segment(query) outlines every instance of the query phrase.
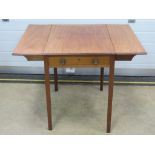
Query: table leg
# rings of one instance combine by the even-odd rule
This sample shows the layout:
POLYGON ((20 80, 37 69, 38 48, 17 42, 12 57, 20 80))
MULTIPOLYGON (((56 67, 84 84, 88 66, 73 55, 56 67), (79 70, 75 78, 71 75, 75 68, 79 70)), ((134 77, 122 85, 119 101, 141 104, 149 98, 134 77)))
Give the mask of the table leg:
POLYGON ((46 97, 47 107, 48 121, 48 129, 51 130, 52 130, 52 116, 51 103, 50 88, 50 81, 49 66, 49 61, 48 57, 44 57, 44 63, 45 77, 45 83, 46 97))
POLYGON ((55 91, 58 91, 58 77, 57 68, 54 68, 54 81, 55 91))
POLYGON ((100 68, 100 90, 102 91, 103 90, 103 86, 104 76, 104 68, 100 68))
POLYGON ((112 110, 112 105, 113 91, 114 76, 114 71, 115 61, 115 57, 111 57, 110 60, 109 76, 109 83, 108 98, 108 102, 107 117, 107 133, 110 133, 111 128, 111 124, 112 110))

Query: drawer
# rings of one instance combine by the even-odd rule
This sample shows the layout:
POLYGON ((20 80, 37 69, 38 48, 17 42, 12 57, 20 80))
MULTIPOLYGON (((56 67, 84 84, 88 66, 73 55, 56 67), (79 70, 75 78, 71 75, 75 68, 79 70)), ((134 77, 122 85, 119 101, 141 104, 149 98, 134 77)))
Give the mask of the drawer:
POLYGON ((110 58, 109 56, 52 56, 54 57, 49 57, 49 66, 52 67, 107 67, 109 66, 110 58))

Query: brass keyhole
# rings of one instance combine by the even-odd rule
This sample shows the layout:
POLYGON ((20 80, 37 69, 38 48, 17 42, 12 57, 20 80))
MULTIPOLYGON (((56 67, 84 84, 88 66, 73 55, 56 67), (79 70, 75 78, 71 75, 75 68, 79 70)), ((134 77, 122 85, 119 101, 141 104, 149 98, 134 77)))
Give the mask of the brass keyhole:
POLYGON ((61 60, 60 58, 60 63, 61 65, 65 65, 66 61, 63 57, 61 60))
POLYGON ((99 64, 99 60, 97 58, 93 58, 95 59, 92 59, 92 64, 96 65, 99 64))

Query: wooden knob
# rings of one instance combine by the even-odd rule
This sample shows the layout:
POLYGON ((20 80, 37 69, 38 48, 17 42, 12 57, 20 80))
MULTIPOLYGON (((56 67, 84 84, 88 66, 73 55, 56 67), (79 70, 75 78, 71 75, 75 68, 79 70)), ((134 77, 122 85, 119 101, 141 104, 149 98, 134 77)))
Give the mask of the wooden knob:
POLYGON ((92 59, 92 64, 94 65, 98 65, 99 64, 99 60, 97 58, 93 58, 95 59, 92 59))
POLYGON ((60 65, 65 65, 66 61, 63 57, 61 60, 60 58, 60 65))

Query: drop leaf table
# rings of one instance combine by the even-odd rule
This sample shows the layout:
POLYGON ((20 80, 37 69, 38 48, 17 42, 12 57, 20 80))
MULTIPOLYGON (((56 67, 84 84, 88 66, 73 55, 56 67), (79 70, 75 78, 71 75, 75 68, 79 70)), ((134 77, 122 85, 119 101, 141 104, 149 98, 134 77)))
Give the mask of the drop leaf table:
POLYGON ((76 67, 91 67, 100 68, 100 90, 104 89, 103 88, 103 79, 104 67, 109 67, 109 81, 108 98, 107 121, 107 133, 110 133, 111 127, 112 106, 113 90, 114 77, 115 61, 131 61, 135 55, 139 55, 146 54, 144 49, 129 25, 107 25, 100 24, 96 25, 29 25, 27 29, 19 42, 14 50, 13 55, 23 56, 27 58, 28 61, 44 61, 45 81, 45 86, 47 107, 48 121, 48 129, 52 131, 52 112, 50 88, 50 79, 49 68, 52 67, 54 68, 54 77, 55 91, 59 90, 58 89, 58 81, 57 68, 76 67))

